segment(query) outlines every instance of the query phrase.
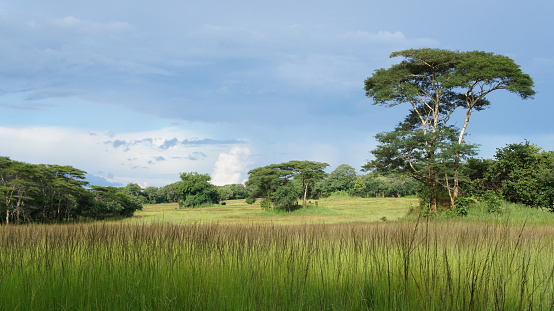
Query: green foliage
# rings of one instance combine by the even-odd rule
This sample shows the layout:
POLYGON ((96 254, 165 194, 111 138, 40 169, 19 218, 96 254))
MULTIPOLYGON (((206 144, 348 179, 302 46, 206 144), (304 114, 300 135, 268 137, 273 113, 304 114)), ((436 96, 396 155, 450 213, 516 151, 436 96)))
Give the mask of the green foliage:
POLYGON ((179 181, 174 183, 164 186, 159 189, 162 202, 159 203, 175 203, 179 202, 181 196, 180 191, 182 182, 180 181, 179 181))
POLYGON ((90 219, 95 220, 116 217, 131 217, 135 211, 142 208, 140 200, 132 194, 139 196, 142 189, 135 184, 125 188, 105 187, 96 187, 84 188, 88 183, 84 181, 86 173, 70 166, 50 165, 41 164, 37 165, 14 161, 6 157, 0 157, 0 212, 2 221, 6 223, 35 222, 67 222, 90 219), (131 192, 130 188, 137 192, 131 192))
POLYGON ((338 191, 350 191, 353 187, 356 180, 356 170, 352 166, 345 164, 341 164, 324 179, 319 182, 317 186, 320 193, 324 194, 329 194, 338 191))
POLYGON ((99 220, 111 218, 130 217, 137 210, 142 210, 142 204, 137 197, 129 195, 125 189, 113 187, 108 187, 92 186, 86 197, 82 198, 81 202, 83 207, 80 212, 79 216, 92 219, 99 220))
POLYGON ((295 210, 298 206, 298 199, 302 193, 302 188, 301 190, 300 185, 293 182, 289 182, 276 189, 271 198, 274 205, 279 209, 290 211, 295 210))
POLYGON ((469 198, 465 197, 457 197, 455 200, 456 205, 456 209, 455 211, 458 216, 466 216, 469 212, 470 206, 473 202, 473 200, 469 198))
POLYGON ((197 207, 202 205, 219 204, 219 195, 216 186, 210 183, 211 177, 207 174, 201 174, 194 172, 189 173, 181 173, 181 183, 179 184, 181 197, 179 203, 180 207, 197 207))
POLYGON ((554 153, 550 152, 542 152, 540 148, 526 141, 525 143, 515 144, 510 144, 503 148, 497 149, 495 156, 496 161, 492 178, 500 187, 503 196, 508 202, 521 203, 532 206, 539 206, 544 200, 547 204, 549 199, 543 200, 544 194, 542 190, 548 190, 548 176, 553 172, 552 167, 554 167, 554 153))
POLYGON ((385 174, 370 173, 358 177, 351 192, 354 195, 365 197, 400 197, 414 195, 417 193, 418 184, 416 180, 406 175, 395 173, 385 174))
POLYGON ((249 191, 245 185, 241 184, 230 184, 226 185, 217 187, 218 192, 220 197, 220 200, 231 200, 244 199, 248 197, 249 195, 249 191))
POLYGON ((285 209, 290 210, 295 206, 298 199, 302 198, 303 202, 303 206, 306 206, 306 201, 314 187, 316 183, 324 178, 326 174, 323 170, 329 164, 311 161, 291 161, 283 163, 270 165, 254 169, 248 172, 249 178, 245 185, 252 190, 250 197, 263 197, 262 203, 267 202, 262 208, 267 209, 273 206, 285 209))
POLYGON ((495 193, 491 191, 488 191, 483 194, 480 198, 480 199, 484 204, 488 213, 501 213, 502 211, 502 201, 499 196, 495 193))
POLYGON ((438 196, 442 189, 448 191, 451 200, 459 195, 460 167, 463 160, 474 153, 474 147, 465 143, 464 138, 472 112, 485 109, 490 103, 485 96, 496 90, 505 90, 517 94, 524 99, 530 98, 535 94, 533 82, 529 75, 523 73, 517 64, 507 57, 479 51, 463 52, 434 49, 412 49, 392 53, 390 57, 404 57, 403 61, 387 69, 378 69, 365 82, 366 96, 371 97, 376 105, 394 106, 404 103, 410 104, 409 114, 393 131, 375 135, 380 144, 372 153, 377 158, 365 166, 365 170, 376 170, 380 172, 397 172, 410 174, 429 189, 429 208, 436 213, 439 203, 438 196), (458 108, 465 109, 460 129, 452 126, 454 113, 458 108))

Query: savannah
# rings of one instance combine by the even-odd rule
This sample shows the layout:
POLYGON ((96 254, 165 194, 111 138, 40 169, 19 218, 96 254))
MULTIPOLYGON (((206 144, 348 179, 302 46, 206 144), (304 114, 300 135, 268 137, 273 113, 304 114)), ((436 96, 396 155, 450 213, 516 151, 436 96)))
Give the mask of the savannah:
POLYGON ((554 301, 554 154, 527 141, 499 147, 493 159, 476 158, 478 146, 465 141, 471 115, 492 105, 485 96, 500 89, 529 100, 535 94, 533 80, 508 57, 479 51, 465 52, 428 49, 398 51, 390 55, 405 59, 387 69, 378 69, 365 82, 366 95, 375 105, 394 106, 406 103, 410 111, 394 130, 374 135, 378 144, 360 175, 354 167, 342 163, 328 174, 329 163, 294 160, 250 169, 245 183, 215 186, 207 173, 183 172, 178 182, 158 188, 132 184, 122 187, 88 185, 84 171, 68 166, 28 164, 0 156, 0 310, 554 310, 554 301))
POLYGON ((285 213, 262 210, 241 200, 226 201, 226 205, 180 210, 177 204, 160 204, 146 205, 132 217, 123 220, 73 224, 0 226, 0 309, 5 310, 529 310, 551 310, 554 306, 554 267, 550 256, 554 251, 554 214, 509 203, 501 213, 488 214, 485 206, 471 206, 472 213, 465 218, 451 217, 420 218, 412 212, 419 202, 412 198, 341 198, 321 199, 316 206, 285 213))

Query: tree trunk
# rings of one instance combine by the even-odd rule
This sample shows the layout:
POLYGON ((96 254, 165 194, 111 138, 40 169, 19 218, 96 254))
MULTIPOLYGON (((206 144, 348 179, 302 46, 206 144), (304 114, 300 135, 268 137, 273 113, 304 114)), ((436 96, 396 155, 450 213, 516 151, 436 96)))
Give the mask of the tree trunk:
MULTIPOLYGON (((452 208, 456 208, 454 201, 459 195, 459 169, 458 165, 460 164, 460 155, 461 154, 457 153, 455 158, 455 162, 456 160, 453 179, 453 186, 452 197, 453 195, 452 204, 452 208)), ((462 128, 461 128, 458 140, 458 145, 461 146, 463 142, 466 130, 470 120, 472 114, 472 110, 475 103, 471 103, 466 101, 468 108, 462 128)))
POLYGON ((429 185, 430 189, 429 206, 429 211, 436 214, 438 212, 437 195, 437 187, 436 176, 436 172, 434 168, 429 169, 429 185))
POLYGON ((303 200, 303 207, 306 208, 307 206, 306 207, 307 195, 308 187, 308 183, 306 183, 304 187, 303 200))

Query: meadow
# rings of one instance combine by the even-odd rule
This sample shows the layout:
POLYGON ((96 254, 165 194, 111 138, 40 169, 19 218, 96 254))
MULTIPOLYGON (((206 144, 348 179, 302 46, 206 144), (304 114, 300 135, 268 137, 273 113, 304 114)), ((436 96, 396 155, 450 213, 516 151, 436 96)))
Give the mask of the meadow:
POLYGON ((0 310, 552 310, 554 306, 554 229, 551 214, 532 211, 544 216, 513 220, 512 212, 519 209, 512 206, 502 214, 491 216, 488 220, 465 218, 433 219, 403 218, 413 205, 413 199, 339 199, 320 202, 311 212, 300 210, 288 215, 262 212, 258 205, 248 206, 239 201, 222 206, 176 211, 172 205, 147 206, 135 218, 117 222, 98 222, 85 224, 0 226, 0 310))

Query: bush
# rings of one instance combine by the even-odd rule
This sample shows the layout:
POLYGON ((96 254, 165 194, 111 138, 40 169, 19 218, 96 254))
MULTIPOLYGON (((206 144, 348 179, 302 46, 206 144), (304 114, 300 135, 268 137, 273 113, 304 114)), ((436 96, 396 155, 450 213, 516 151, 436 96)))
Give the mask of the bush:
POLYGON ((502 212, 502 201, 499 196, 495 193, 490 191, 484 193, 481 197, 481 201, 485 204, 487 212, 490 213, 498 213, 502 212))
POLYGON ((456 215, 461 216, 467 216, 468 212, 469 212, 469 208, 472 201, 470 198, 463 197, 459 197, 455 199, 456 209, 455 211, 456 215))

